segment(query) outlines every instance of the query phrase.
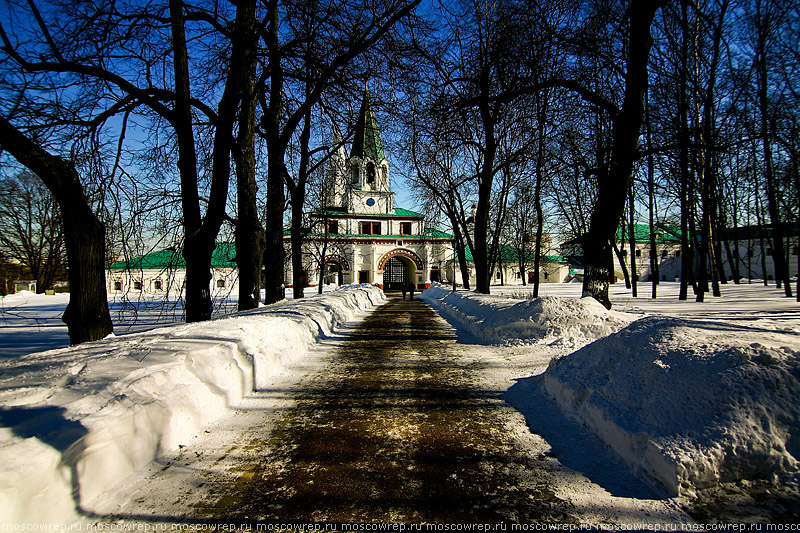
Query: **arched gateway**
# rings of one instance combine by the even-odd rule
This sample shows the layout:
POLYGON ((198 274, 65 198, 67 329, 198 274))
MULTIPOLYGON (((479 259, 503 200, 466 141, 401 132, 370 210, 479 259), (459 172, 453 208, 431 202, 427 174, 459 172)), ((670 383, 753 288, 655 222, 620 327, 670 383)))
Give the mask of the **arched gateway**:
POLYGON ((385 291, 401 290, 404 285, 413 284, 417 287, 417 272, 423 270, 423 263, 420 257, 416 253, 411 250, 403 248, 396 248, 384 254, 377 263, 378 271, 383 271, 382 284, 385 291))

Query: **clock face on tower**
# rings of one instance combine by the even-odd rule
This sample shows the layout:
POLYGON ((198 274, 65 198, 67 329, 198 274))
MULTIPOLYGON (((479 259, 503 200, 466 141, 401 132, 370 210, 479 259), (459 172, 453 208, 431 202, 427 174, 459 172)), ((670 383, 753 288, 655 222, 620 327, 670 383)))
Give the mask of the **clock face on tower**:
POLYGON ((368 198, 366 201, 366 205, 371 207, 375 205, 375 200, 372 198, 368 198))

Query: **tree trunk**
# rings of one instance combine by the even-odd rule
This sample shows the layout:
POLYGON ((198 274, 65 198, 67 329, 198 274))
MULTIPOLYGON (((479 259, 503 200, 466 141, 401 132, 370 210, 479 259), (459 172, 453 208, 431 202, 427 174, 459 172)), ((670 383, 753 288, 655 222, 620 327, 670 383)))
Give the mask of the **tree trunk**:
POLYGON ((541 98, 547 98, 547 96, 538 95, 537 103, 538 140, 534 195, 534 207, 537 219, 537 225, 534 250, 534 261, 533 270, 534 274, 533 291, 533 297, 538 299, 540 286, 541 248, 543 233, 543 209, 541 196, 544 176, 543 175, 545 160, 545 131, 547 116, 547 99, 543 103, 541 98))
POLYGON ((633 163, 637 156, 637 145, 643 117, 643 99, 648 83, 648 61, 653 42, 650 28, 656 13, 667 1, 663 0, 648 2, 641 0, 632 0, 629 5, 630 27, 624 100, 622 108, 614 119, 612 149, 610 167, 598 175, 598 195, 591 217, 590 226, 584 249, 585 257, 585 274, 583 288, 584 295, 590 295, 609 309, 611 304, 608 294, 610 272, 611 245, 624 210, 627 191, 630 185, 633 163))
POLYGON ((627 266, 624 257, 621 252, 615 241, 612 241, 612 246, 613 252, 616 256, 621 267, 625 284, 627 289, 631 290, 631 285, 628 267, 627 266))
POLYGON ((178 165, 180 177, 184 232, 184 241, 183 254, 186 264, 185 309, 187 323, 211 319, 212 305, 210 290, 212 246, 208 246, 206 236, 202 234, 202 219, 197 188, 197 161, 193 131, 188 55, 185 34, 183 7, 181 0, 170 0, 169 4, 174 58, 173 62, 175 81, 175 107, 173 119, 179 152, 178 165))
POLYGON ((636 258, 636 251, 635 218, 635 203, 633 184, 632 180, 629 189, 629 225, 629 245, 631 257, 630 280, 630 286, 632 293, 632 297, 638 297, 638 291, 637 287, 638 277, 638 268, 636 258))
POLYGON ((49 153, 31 141, 0 116, 0 146, 42 179, 58 203, 62 217, 69 270, 70 299, 62 319, 67 324, 71 345, 104 338, 112 332, 113 328, 108 308, 105 278, 105 227, 92 210, 85 195, 76 170, 70 163, 49 153))
POLYGON ((694 200, 694 196, 689 169, 689 150, 690 142, 689 135, 687 89, 688 83, 688 47, 689 37, 687 3, 683 2, 681 6, 681 21, 682 29, 680 82, 677 86, 678 94, 679 138, 679 157, 681 220, 681 270, 679 296, 679 300, 688 300, 688 284, 692 277, 693 265, 693 252, 689 240, 691 207, 694 200))
MULTIPOLYGON (((655 195, 655 164, 653 155, 650 152, 647 158, 647 175, 648 197, 650 261, 651 281, 651 298, 655 300, 657 297, 657 289, 660 275, 659 270, 659 263, 660 259, 658 253, 655 235, 656 226, 655 221, 656 216, 655 195)), ((649 98, 646 95, 646 107, 645 111, 646 129, 646 140, 649 153, 652 147, 652 134, 651 130, 649 98)))
POLYGON ((236 260, 239 273, 239 297, 238 310, 242 311, 257 308, 261 299, 261 268, 264 252, 264 232, 258 217, 255 144, 256 128, 256 69, 257 65, 256 0, 243 0, 238 4, 236 20, 238 29, 233 38, 238 40, 235 45, 241 47, 241 100, 235 161, 236 165, 238 212, 235 234, 236 250, 236 260))
POLYGON ((767 44, 769 20, 762 18, 760 8, 762 3, 758 2, 757 7, 758 38, 756 54, 756 66, 758 81, 758 100, 760 111, 760 122, 767 191, 767 206, 772 228, 773 260, 776 281, 778 285, 783 284, 785 295, 790 298, 792 294, 787 265, 784 253, 783 230, 780 217, 773 165, 772 146, 772 132, 770 126, 770 115, 768 95, 768 85, 767 44))
POLYGON ((269 21, 265 39, 269 53, 270 94, 268 107, 263 118, 268 156, 266 216, 266 242, 264 258, 265 274, 265 303, 269 304, 284 300, 284 280, 285 252, 283 242, 283 219, 285 204, 285 159, 286 145, 281 138, 281 119, 283 111, 283 71, 281 63, 282 59, 278 38, 279 22, 278 2, 274 0, 269 3, 269 21))

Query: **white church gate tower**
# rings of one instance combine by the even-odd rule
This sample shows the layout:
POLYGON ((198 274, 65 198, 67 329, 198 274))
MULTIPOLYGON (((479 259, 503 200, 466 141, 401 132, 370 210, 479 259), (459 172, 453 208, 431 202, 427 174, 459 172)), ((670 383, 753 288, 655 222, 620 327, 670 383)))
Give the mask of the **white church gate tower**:
MULTIPOLYGON (((333 192, 328 198, 324 213, 319 212, 313 216, 318 219, 324 217, 326 222, 324 230, 306 238, 308 283, 374 283, 387 291, 401 289, 403 284, 412 284, 420 290, 429 286, 432 281, 437 281, 452 253, 452 236, 425 228, 424 215, 394 206, 394 195, 390 185, 389 162, 386 157, 375 116, 372 109, 369 91, 366 86, 358 115, 349 157, 345 157, 343 146, 332 156, 327 178, 333 181, 327 189, 333 192), (313 259, 313 251, 324 238, 329 246, 325 257, 326 269, 320 273, 313 259)), ((287 274, 287 286, 292 280, 290 270, 287 274)), ((290 237, 284 238, 287 245, 290 237)))

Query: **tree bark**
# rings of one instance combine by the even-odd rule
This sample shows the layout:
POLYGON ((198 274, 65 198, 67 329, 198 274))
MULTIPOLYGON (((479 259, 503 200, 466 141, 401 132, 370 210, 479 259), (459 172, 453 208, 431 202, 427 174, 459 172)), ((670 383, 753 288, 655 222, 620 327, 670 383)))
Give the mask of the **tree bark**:
MULTIPOLYGON (((484 145, 483 162, 478 185, 478 199, 475 214, 473 244, 473 259, 476 276, 476 292, 483 294, 490 294, 491 273, 489 262, 488 237, 488 230, 492 187, 494 176, 494 163, 497 150, 497 146, 494 129, 494 119, 492 115, 487 95, 486 100, 481 107, 480 114, 484 129, 484 145)), ((484 90, 488 93, 488 87, 484 90)))
POLYGON ((588 236, 584 250, 585 258, 585 274, 583 288, 584 295, 590 295, 608 308, 612 308, 608 294, 609 281, 612 274, 610 266, 612 241, 624 210, 627 191, 630 183, 634 160, 637 156, 637 145, 643 119, 643 97, 648 85, 648 62, 653 40, 650 29, 656 13, 667 1, 661 0, 650 2, 643 0, 632 0, 629 7, 630 27, 624 100, 621 110, 614 119, 612 149, 610 167, 598 175, 598 196, 592 213, 588 236))
MULTIPOLYGON (((298 174, 296 182, 290 185, 291 223, 291 253, 293 285, 293 299, 299 299, 304 297, 304 289, 307 276, 303 269, 303 241, 306 236, 303 226, 303 221, 306 187, 310 158, 309 147, 311 131, 311 109, 304 116, 300 139, 300 158, 298 174)), ((325 271, 319 270, 319 285, 323 282, 322 277, 325 271)))
POLYGON ((178 166, 180 177, 184 235, 184 244, 182 254, 186 262, 185 295, 186 322, 193 322, 211 319, 212 303, 210 291, 211 271, 211 258, 214 248, 214 243, 209 244, 206 237, 202 233, 202 218, 197 183, 197 163, 191 106, 190 80, 182 0, 170 0, 169 5, 174 58, 173 63, 175 82, 175 105, 172 122, 175 129, 179 153, 178 166))
POLYGON ((283 220, 285 205, 285 153, 286 147, 281 138, 281 119, 283 111, 283 88, 284 80, 281 49, 279 41, 279 12, 277 0, 271 0, 268 4, 268 23, 265 39, 269 56, 268 69, 270 77, 269 94, 269 102, 262 119, 264 123, 264 136, 266 141, 268 166, 267 173, 266 230, 266 244, 264 257, 265 277, 265 305, 284 300, 284 277, 285 251, 283 241, 283 220))
POLYGON ((113 332, 113 328, 108 308, 105 278, 105 226, 97 217, 91 208, 85 195, 77 172, 72 164, 57 156, 51 154, 31 141, 4 118, 0 116, 0 146, 33 172, 38 175, 53 194, 61 211, 69 269, 70 299, 62 319, 67 326, 71 344, 76 345, 84 342, 102 339, 113 332))
POLYGON ((233 38, 237 40, 234 45, 240 49, 241 62, 240 99, 241 100, 238 125, 239 130, 234 159, 236 164, 238 217, 235 231, 236 253, 236 261, 239 273, 239 297, 238 310, 242 311, 257 308, 261 299, 261 267, 263 260, 265 235, 258 216, 255 148, 256 126, 256 78, 257 56, 256 0, 242 0, 238 3, 236 19, 237 29, 233 38))

